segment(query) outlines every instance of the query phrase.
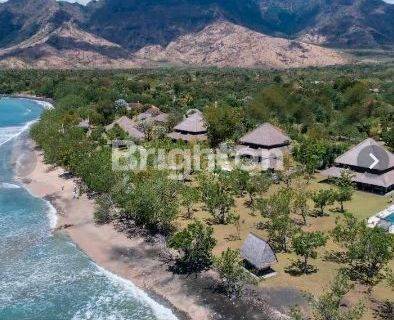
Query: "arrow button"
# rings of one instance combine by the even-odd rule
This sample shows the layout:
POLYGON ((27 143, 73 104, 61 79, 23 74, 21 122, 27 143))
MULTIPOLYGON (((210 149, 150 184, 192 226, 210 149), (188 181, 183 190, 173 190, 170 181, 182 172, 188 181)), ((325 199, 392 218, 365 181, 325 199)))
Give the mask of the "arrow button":
POLYGON ((377 167, 375 166, 380 162, 378 158, 372 153, 369 154, 369 156, 375 161, 369 166, 369 170, 370 168, 371 170, 375 168, 373 167, 377 167))

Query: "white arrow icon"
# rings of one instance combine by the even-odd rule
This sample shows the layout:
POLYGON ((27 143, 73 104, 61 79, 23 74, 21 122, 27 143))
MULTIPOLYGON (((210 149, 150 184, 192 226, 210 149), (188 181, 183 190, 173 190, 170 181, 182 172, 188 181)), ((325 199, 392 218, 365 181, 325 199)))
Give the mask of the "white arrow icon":
POLYGON ((373 169, 379 162, 379 160, 373 155, 375 154, 370 153, 369 156, 375 161, 370 165, 369 169, 373 169))

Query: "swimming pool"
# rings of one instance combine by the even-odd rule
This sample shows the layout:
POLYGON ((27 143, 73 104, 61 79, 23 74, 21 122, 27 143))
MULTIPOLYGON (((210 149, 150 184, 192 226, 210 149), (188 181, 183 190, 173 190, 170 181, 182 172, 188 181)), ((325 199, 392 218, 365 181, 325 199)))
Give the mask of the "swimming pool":
POLYGON ((383 219, 389 222, 393 225, 394 225, 394 212, 392 212, 387 216, 383 218, 383 219))
POLYGON ((390 233, 394 234, 394 205, 391 205, 391 206, 369 218, 367 222, 367 225, 372 228, 377 227, 383 228, 385 230, 390 233))

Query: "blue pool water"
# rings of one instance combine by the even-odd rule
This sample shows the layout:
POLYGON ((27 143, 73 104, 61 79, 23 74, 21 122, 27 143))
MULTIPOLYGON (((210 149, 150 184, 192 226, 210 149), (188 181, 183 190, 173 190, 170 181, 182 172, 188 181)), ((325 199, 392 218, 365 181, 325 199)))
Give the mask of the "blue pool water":
POLYGON ((392 213, 384 218, 384 220, 389 221, 393 226, 394 224, 394 212, 392 212, 392 213))
POLYGON ((35 101, 1 98, 0 103, 0 268, 0 320, 75 320, 84 319, 89 320, 117 320, 130 319, 135 320, 176 319, 171 311, 157 303, 131 283, 116 276, 97 266, 64 235, 51 233, 50 229, 56 215, 50 204, 31 195, 13 179, 12 163, 17 142, 23 140, 28 124, 37 119, 42 111, 42 107, 35 101))

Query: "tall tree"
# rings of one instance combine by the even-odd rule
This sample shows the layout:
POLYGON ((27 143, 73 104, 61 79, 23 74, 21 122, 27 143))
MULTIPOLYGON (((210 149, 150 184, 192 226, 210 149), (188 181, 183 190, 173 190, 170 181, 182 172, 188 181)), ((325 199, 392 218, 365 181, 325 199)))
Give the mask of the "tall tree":
POLYGON ((308 263, 310 258, 316 259, 317 255, 316 249, 325 245, 327 240, 327 238, 320 232, 308 232, 300 231, 293 236, 292 241, 292 246, 296 254, 302 257, 303 259, 299 264, 302 272, 306 274, 310 271, 311 267, 308 263))
POLYGON ((303 224, 306 225, 307 223, 307 219, 306 219, 309 213, 309 209, 308 202, 310 196, 310 192, 302 188, 295 190, 294 194, 293 207, 294 212, 302 217, 303 221, 303 224))
POLYGON ((326 206, 333 204, 335 200, 335 194, 336 196, 335 190, 329 189, 321 189, 312 194, 312 200, 314 201, 315 205, 316 208, 321 209, 318 211, 320 216, 322 216, 325 214, 324 210, 326 206))
POLYGON ((221 103, 219 104, 216 103, 205 108, 204 113, 205 118, 207 123, 207 127, 208 135, 210 141, 213 146, 218 146, 222 142, 228 139, 236 137, 237 132, 239 133, 242 129, 242 121, 243 115, 241 109, 233 108, 221 103))
POLYGON ((353 181, 352 180, 354 176, 351 172, 347 170, 342 170, 341 173, 340 177, 336 179, 335 183, 337 187, 335 198, 335 200, 339 202, 341 212, 344 212, 344 202, 349 201, 351 200, 354 193, 353 181))
POLYGON ((242 261, 239 251, 228 248, 222 252, 220 256, 214 258, 214 267, 218 272, 222 281, 222 285, 227 295, 231 298, 236 298, 241 294, 245 284, 254 282, 252 276, 244 269, 242 261))
POLYGON ((185 229, 174 234, 168 241, 169 247, 180 250, 182 255, 177 262, 177 267, 179 271, 189 273, 197 273, 207 269, 211 266, 213 259, 212 250, 216 244, 216 241, 213 236, 213 228, 204 224, 200 221, 194 221, 188 225, 185 229))
POLYGON ((217 177, 212 177, 212 179, 204 179, 200 180, 200 186, 204 201, 208 210, 213 216, 217 223, 222 224, 226 224, 230 222, 231 218, 231 210, 235 204, 234 199, 231 188, 228 188, 227 181, 223 181, 216 178, 217 177))
POLYGON ((248 195, 249 199, 248 204, 253 210, 254 212, 255 207, 255 203, 256 197, 262 193, 267 192, 272 184, 272 179, 266 174, 258 174, 250 177, 246 184, 245 189, 248 195))
POLYGON ((345 309, 341 307, 341 302, 346 293, 348 293, 353 287, 348 277, 340 273, 336 277, 332 283, 330 289, 318 298, 311 297, 310 301, 313 311, 314 319, 319 320, 356 320, 361 319, 364 313, 364 306, 360 300, 354 307, 345 309))
POLYGON ((200 198, 199 189, 191 186, 185 185, 182 188, 180 193, 181 197, 181 205, 185 207, 187 211, 187 216, 186 216, 189 220, 193 215, 192 211, 193 209, 193 205, 199 201, 200 198))

